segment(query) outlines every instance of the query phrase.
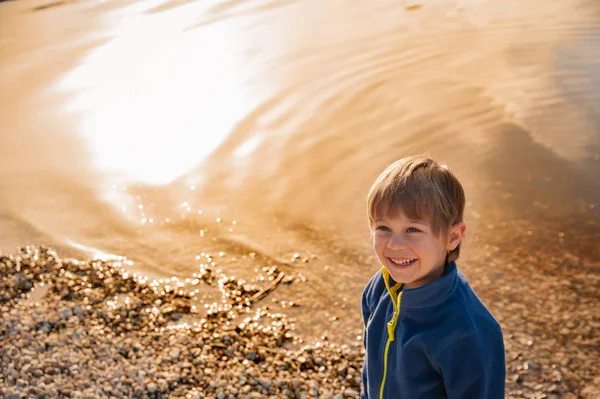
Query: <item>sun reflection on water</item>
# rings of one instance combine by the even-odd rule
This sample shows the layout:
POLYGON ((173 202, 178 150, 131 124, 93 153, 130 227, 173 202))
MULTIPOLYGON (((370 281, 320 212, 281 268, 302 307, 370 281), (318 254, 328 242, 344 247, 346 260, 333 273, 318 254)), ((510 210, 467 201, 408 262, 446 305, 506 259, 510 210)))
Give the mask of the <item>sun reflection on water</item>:
POLYGON ((59 84, 59 89, 75 93, 67 110, 82 116, 78 132, 87 142, 93 155, 94 166, 100 170, 130 180, 153 184, 166 184, 191 169, 222 142, 234 126, 251 108, 243 86, 249 79, 248 63, 243 60, 243 44, 240 29, 231 23, 210 25, 202 28, 189 30, 206 6, 194 3, 158 13, 144 13, 144 7, 125 8, 115 13, 110 21, 114 24, 109 42, 93 50, 78 67, 68 73, 59 84))

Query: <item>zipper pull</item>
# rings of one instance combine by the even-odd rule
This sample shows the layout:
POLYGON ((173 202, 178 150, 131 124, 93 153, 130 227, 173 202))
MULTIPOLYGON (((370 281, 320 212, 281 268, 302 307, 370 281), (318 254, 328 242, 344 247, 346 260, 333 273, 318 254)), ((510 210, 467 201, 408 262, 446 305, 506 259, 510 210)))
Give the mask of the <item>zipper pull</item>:
POLYGON ((390 341, 394 341, 395 337, 395 336, 394 332, 396 323, 395 324, 396 319, 395 317, 387 323, 388 334, 390 339, 390 341))

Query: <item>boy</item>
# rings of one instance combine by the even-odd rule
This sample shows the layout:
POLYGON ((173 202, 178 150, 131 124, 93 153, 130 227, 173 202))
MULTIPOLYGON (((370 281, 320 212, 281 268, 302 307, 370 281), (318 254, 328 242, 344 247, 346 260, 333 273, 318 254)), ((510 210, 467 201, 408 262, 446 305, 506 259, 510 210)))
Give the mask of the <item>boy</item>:
POLYGON ((363 292, 362 309, 365 328, 364 343, 366 351, 361 398, 378 399, 386 398, 403 399, 504 399, 505 367, 503 339, 500 325, 476 295, 455 263, 466 228, 463 219, 465 196, 461 184, 449 169, 430 158, 422 156, 410 156, 393 163, 377 178, 368 195, 367 209, 374 250, 383 266, 369 282, 363 292))

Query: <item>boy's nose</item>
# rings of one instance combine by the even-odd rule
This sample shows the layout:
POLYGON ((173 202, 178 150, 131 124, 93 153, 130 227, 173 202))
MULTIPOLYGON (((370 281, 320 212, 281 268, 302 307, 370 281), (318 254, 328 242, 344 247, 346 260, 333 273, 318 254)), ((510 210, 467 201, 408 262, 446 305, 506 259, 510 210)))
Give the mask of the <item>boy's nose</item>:
POLYGON ((402 249, 406 246, 406 242, 405 241, 401 236, 402 235, 395 234, 388 240, 387 247, 390 249, 396 250, 398 249, 402 249))

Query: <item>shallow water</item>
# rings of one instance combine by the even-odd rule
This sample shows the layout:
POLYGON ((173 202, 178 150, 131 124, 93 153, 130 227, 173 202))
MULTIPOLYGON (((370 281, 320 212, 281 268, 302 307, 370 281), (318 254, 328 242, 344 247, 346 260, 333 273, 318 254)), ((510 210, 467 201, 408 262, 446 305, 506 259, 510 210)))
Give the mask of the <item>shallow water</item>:
POLYGON ((449 164, 467 189, 469 238, 464 255, 466 262, 477 262, 488 247, 532 253, 540 248, 599 261, 600 151, 600 5, 590 0, 549 3, 537 1, 429 1, 416 4, 382 0, 359 4, 337 1, 199 1, 59 2, 49 5, 39 0, 0 3, 0 249, 5 252, 30 243, 51 245, 73 256, 125 255, 134 261, 134 268, 155 277, 194 274, 207 253, 229 274, 251 277, 259 266, 285 262, 284 271, 304 274, 307 282, 278 289, 270 300, 290 299, 304 306, 286 310, 304 322, 301 329, 314 338, 326 330, 339 339, 352 339, 361 332, 357 304, 362 286, 377 267, 371 253, 364 212, 364 198, 373 179, 389 163, 406 154, 426 152, 449 164))

